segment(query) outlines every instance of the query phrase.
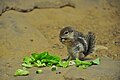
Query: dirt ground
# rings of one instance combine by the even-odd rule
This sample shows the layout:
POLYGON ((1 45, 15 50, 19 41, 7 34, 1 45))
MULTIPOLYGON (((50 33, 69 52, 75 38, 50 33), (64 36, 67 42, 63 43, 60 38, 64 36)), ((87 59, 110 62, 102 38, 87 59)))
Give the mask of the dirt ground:
MULTIPOLYGON (((39 78, 37 74, 36 78, 32 76, 36 76, 33 72, 29 77, 17 77, 17 78, 13 76, 15 70, 21 67, 21 63, 24 56, 28 56, 32 53, 37 52, 49 51, 50 53, 55 54, 61 56, 61 58, 63 58, 67 55, 67 51, 65 46, 59 42, 59 33, 62 28, 66 26, 71 26, 75 28, 77 30, 86 34, 90 31, 94 32, 96 36, 96 51, 88 57, 96 58, 97 57, 105 57, 110 58, 112 59, 111 63, 115 61, 119 61, 115 65, 120 63, 120 11, 120 7, 118 4, 120 1, 118 0, 113 1, 109 0, 98 0, 94 1, 86 0, 88 1, 81 0, 77 0, 75 1, 71 0, 70 4, 65 4, 64 0, 62 2, 54 0, 51 4, 44 3, 47 5, 43 6, 46 8, 38 9, 42 6, 39 6, 39 8, 34 7, 29 13, 29 9, 28 8, 28 12, 24 10, 20 11, 23 7, 22 6, 21 8, 19 3, 18 5, 19 9, 16 5, 15 9, 10 8, 8 11, 6 10, 1 11, 0 22, 0 75, 0 80, 38 80, 44 80, 44 79, 45 78, 40 79, 39 78), (54 5, 57 4, 57 9, 54 5), (53 2, 54 4, 52 9, 52 4, 53 2), (65 5, 62 6, 63 2, 65 5), (48 4, 49 5, 51 6, 50 8, 49 8, 48 4), (47 8, 44 6, 48 5, 47 6, 47 8)), ((46 73, 40 76, 43 77, 48 76, 45 80, 75 80, 85 80, 81 78, 78 79, 74 78, 71 79, 67 78, 63 78, 63 75, 58 76, 54 77, 54 79, 50 77, 50 74, 55 75, 55 72, 50 73, 46 74, 49 69, 45 69, 46 73)), ((120 80, 117 78, 109 77, 107 78, 94 78, 94 80, 120 80)), ((69 69, 76 70, 73 72, 77 71, 77 69, 72 67, 64 71, 64 69, 59 69, 64 73, 66 74, 69 69)), ((17 3, 17 2, 10 4, 9 5, 9 0, 8 1, 6 0, 8 7, 13 6, 12 4, 18 4, 17 3)), ((85 79, 86 80, 93 80, 92 75, 91 76, 85 79)), ((120 71, 117 66, 115 71, 120 71)), ((36 69, 37 68, 33 68, 29 70, 32 71, 36 69)), ((116 66, 114 66, 108 69, 109 70, 116 66)), ((25 9, 27 10, 28 6, 27 5, 25 9)), ((106 60, 104 64, 107 64, 106 60)), ((107 66, 102 65, 105 66, 101 68, 105 69, 103 68, 107 66)), ((96 72, 92 71, 94 72, 92 73, 98 73, 96 72)), ((32 3, 28 1, 29 2, 28 4, 32 3)), ((39 4, 35 4, 40 5, 43 3, 39 4)), ((107 70, 106 73, 107 75, 107 70)))

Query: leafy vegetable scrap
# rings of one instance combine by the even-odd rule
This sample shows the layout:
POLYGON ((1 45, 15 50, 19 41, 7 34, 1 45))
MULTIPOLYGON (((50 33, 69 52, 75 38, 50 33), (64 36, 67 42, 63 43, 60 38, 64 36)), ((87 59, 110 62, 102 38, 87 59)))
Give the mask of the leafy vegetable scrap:
POLYGON ((96 65, 100 64, 100 59, 98 58, 96 59, 90 62, 93 62, 91 63, 96 65))
POLYGON ((91 62, 83 61, 82 61, 78 59, 75 60, 75 65, 78 67, 82 67, 84 69, 92 65, 92 63, 91 62))
POLYGON ((28 71, 24 68, 22 69, 15 70, 17 71, 15 73, 14 76, 24 76, 29 75, 29 71, 28 71))
POLYGON ((54 64, 51 68, 52 71, 56 71, 57 69, 57 68, 54 64))
POLYGON ((40 68, 39 70, 36 71, 37 74, 39 74, 43 72, 40 68))
POLYGON ((30 57, 26 57, 23 59, 23 63, 22 66, 25 67, 29 68, 34 66, 38 67, 42 67, 55 65, 59 63, 61 61, 60 57, 53 55, 51 55, 47 52, 43 52, 41 53, 33 53, 30 57))
POLYGON ((60 67, 67 68, 69 65, 69 61, 60 61, 58 65, 60 67))
MULTIPOLYGON (((85 69, 93 65, 97 65, 100 64, 100 59, 98 58, 92 61, 87 62, 89 61, 82 61, 76 58, 76 60, 73 60, 69 61, 71 60, 66 61, 62 61, 60 57, 55 55, 51 55, 51 54, 47 52, 43 52, 41 53, 34 53, 29 57, 24 57, 23 61, 22 66, 26 68, 30 68, 34 66, 35 67, 47 67, 45 66, 51 67, 52 72, 53 71, 56 71, 57 69, 57 67, 61 67, 66 68, 70 66, 74 65, 78 67, 80 67, 84 69, 85 69)), ((29 75, 29 73, 30 72, 26 71, 26 69, 20 69, 16 70, 15 74, 16 76, 20 76, 29 75)), ((37 74, 39 74, 43 72, 40 68, 39 70, 36 71, 37 74)))
POLYGON ((97 65, 100 64, 100 59, 98 58, 90 62, 86 61, 82 61, 78 59, 75 60, 75 65, 78 67, 83 67, 81 68, 85 69, 93 65, 97 65))

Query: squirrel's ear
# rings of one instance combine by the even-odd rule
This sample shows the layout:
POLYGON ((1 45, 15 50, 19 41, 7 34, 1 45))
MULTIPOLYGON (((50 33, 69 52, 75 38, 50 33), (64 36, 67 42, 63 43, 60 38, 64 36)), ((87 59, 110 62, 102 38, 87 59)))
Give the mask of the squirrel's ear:
POLYGON ((76 30, 76 26, 69 26, 71 27, 71 31, 74 32, 76 30))
POLYGON ((71 32, 72 32, 76 29, 75 28, 74 26, 69 26, 71 25, 67 26, 68 27, 68 31, 71 32))
POLYGON ((71 27, 70 32, 74 32, 75 28, 73 27, 71 27))

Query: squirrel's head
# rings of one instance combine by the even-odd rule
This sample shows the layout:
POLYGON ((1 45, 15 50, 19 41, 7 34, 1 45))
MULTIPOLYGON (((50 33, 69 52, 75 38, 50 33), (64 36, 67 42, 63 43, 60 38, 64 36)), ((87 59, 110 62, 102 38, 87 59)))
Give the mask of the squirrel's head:
POLYGON ((60 42, 64 43, 63 44, 71 42, 73 39, 74 41, 74 32, 75 30, 71 27, 64 27, 60 32, 59 39, 60 37, 60 42))

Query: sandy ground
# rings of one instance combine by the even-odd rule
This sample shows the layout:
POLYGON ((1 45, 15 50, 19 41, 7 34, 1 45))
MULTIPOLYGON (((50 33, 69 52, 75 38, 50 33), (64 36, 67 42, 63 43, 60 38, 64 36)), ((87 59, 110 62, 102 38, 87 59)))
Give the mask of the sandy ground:
MULTIPOLYGON (((16 69, 20 68, 22 60, 24 56, 28 56, 32 53, 34 52, 38 52, 49 51, 49 52, 60 56, 63 58, 67 55, 67 51, 65 46, 59 42, 59 33, 62 28, 69 25, 74 27, 77 30, 84 33, 85 34, 90 31, 94 32, 96 36, 96 51, 88 57, 96 58, 97 57, 108 57, 114 60, 110 61, 117 60, 119 63, 120 57, 120 10, 119 6, 112 1, 109 4, 110 0, 106 1, 99 2, 95 1, 89 2, 91 1, 86 2, 82 0, 81 1, 81 3, 76 0, 77 1, 73 1, 73 3, 76 7, 67 6, 60 8, 55 8, 37 9, 33 9, 33 11, 29 12, 24 12, 24 13, 13 10, 11 10, 7 11, 0 16, 0 61, 1 61, 0 65, 0 69, 1 73, 0 74, 0 79, 3 80, 28 80, 38 79, 38 77, 34 78, 32 75, 36 76, 33 74, 27 77, 20 77, 14 78, 13 74, 16 69)), ((63 78, 63 75, 62 75, 58 77, 60 78, 55 77, 54 80, 58 79, 60 80, 77 80, 75 77, 75 79, 63 78)), ((115 80, 113 79, 118 80, 118 78, 108 77, 109 78, 104 78, 101 80, 115 80)), ((47 76, 54 75, 56 73, 52 73, 46 74, 47 76)), ((117 66, 115 71, 120 71, 117 66)), ((89 77, 89 80, 93 80, 91 77, 92 75, 89 77)), ((93 78, 96 80, 100 80, 100 78, 93 78)), ((67 73, 68 69, 62 73, 67 73)), ((48 80, 47 78, 53 79, 53 78, 48 77, 45 79, 48 80)), ((120 64, 115 62, 115 63, 117 64, 115 65, 120 64)), ((44 78, 45 74, 42 75, 44 78)), ((79 78, 78 80, 79 80, 83 80, 79 78)), ((96 73, 98 72, 94 72, 92 73, 96 73)), ((104 63, 107 64, 107 62, 104 63)), ((74 68, 69 68, 72 69, 74 68)))

